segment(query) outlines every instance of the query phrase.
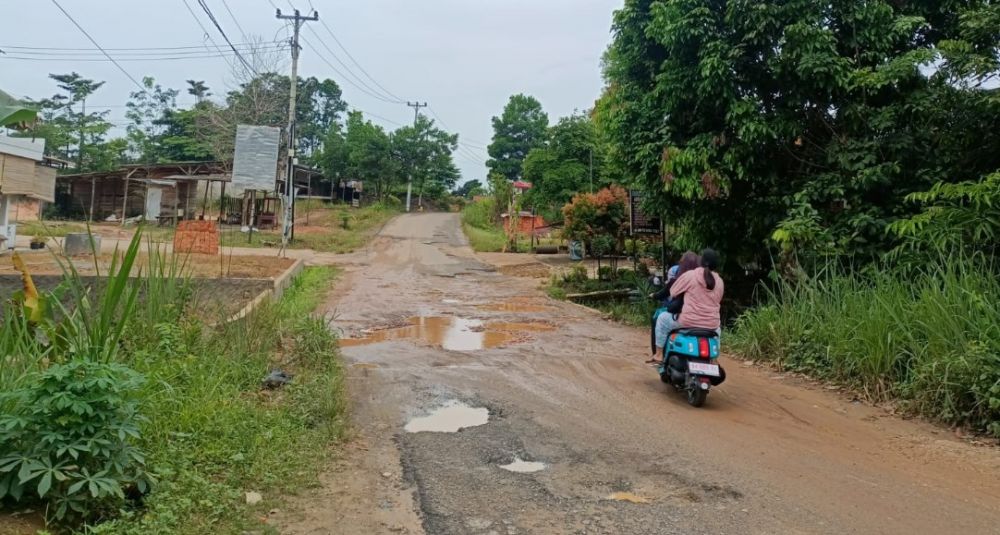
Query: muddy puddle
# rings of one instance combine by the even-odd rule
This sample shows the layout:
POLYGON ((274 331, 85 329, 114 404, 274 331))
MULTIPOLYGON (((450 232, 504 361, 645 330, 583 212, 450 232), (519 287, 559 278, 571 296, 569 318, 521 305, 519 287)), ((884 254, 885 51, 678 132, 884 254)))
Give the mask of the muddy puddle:
POLYGON ((498 347, 524 339, 524 333, 549 331, 554 329, 554 325, 538 322, 486 323, 480 320, 445 316, 411 317, 405 326, 374 331, 361 338, 340 339, 340 347, 353 347, 398 340, 420 340, 447 350, 460 351, 473 351, 498 347))
POLYGON ((500 468, 511 472, 520 473, 532 473, 541 471, 545 469, 546 465, 541 462, 526 461, 519 458, 515 457, 512 463, 505 465, 500 465, 500 468))
POLYGON ((425 432, 436 432, 453 433, 465 428, 478 426, 486 424, 489 418, 489 410, 481 407, 473 407, 452 399, 443 406, 433 411, 428 415, 411 419, 404 427, 405 431, 410 433, 425 432))

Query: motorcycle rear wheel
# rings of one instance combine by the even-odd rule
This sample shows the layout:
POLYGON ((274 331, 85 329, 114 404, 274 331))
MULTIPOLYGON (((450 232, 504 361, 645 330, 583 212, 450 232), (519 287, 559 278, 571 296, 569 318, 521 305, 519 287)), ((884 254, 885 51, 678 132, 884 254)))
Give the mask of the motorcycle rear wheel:
POLYGON ((708 391, 697 388, 689 388, 687 391, 687 401, 692 406, 698 408, 703 406, 707 398, 708 391))

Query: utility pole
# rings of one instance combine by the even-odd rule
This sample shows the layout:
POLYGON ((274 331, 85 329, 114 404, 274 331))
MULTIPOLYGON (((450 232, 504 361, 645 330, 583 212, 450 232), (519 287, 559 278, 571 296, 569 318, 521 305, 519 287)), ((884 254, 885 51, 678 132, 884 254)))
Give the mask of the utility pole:
MULTIPOLYGON (((292 57, 290 80, 289 111, 287 134, 287 146, 284 220, 282 238, 282 252, 286 248, 291 237, 293 224, 294 183, 295 143, 297 78, 297 66, 299 55, 299 34, 301 26, 305 22, 318 20, 318 12, 314 11, 312 16, 301 16, 299 10, 294 10, 294 15, 283 15, 280 9, 276 10, 276 19, 293 21, 293 36, 290 41, 292 57)), ((254 222, 250 221, 251 230, 254 222)))
POLYGON ((590 150, 589 155, 590 164, 589 162, 589 169, 590 189, 590 193, 593 193, 593 149, 591 146, 590 150))
MULTIPOLYGON (((406 211, 410 213, 411 207, 411 197, 413 173, 415 162, 411 162, 408 178, 406 202, 406 211)), ((419 101, 410 103, 408 100, 407 105, 414 108, 415 112, 414 125, 414 130, 416 135, 416 128, 419 115, 419 109, 428 106, 427 102, 421 103, 419 101)))

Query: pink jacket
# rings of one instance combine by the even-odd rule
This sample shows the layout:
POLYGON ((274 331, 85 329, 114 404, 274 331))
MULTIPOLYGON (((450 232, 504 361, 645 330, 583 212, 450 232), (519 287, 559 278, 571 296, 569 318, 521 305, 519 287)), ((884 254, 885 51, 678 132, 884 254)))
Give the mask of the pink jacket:
POLYGON ((698 268, 687 272, 680 276, 670 289, 671 298, 684 294, 684 304, 678 319, 678 326, 686 328, 718 329, 721 325, 720 316, 721 301, 724 293, 724 283, 722 279, 717 273, 713 272, 715 283, 714 289, 710 290, 706 287, 704 272, 705 268, 698 268))

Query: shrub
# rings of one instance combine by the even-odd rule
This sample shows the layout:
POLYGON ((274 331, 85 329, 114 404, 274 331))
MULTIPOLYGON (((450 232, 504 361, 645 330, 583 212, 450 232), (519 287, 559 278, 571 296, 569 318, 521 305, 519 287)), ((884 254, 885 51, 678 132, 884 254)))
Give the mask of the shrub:
POLYGON ((56 364, 41 372, 22 388, 2 394, 13 401, 13 412, 0 417, 0 441, 6 450, 0 461, 0 499, 7 497, 17 500, 36 498, 46 503, 48 520, 58 523, 74 522, 96 517, 103 512, 117 509, 125 497, 124 488, 131 487, 141 493, 147 492, 151 477, 145 470, 145 455, 133 443, 140 438, 138 424, 144 419, 138 414, 135 393, 142 380, 141 376, 123 365, 76 359, 62 364, 56 364))
POLYGON ((563 279, 564 283, 577 284, 585 282, 588 278, 588 272, 585 265, 579 264, 575 265, 568 271, 563 274, 563 279))
POLYGON ((494 217, 494 201, 488 198, 479 201, 470 203, 465 206, 462 211, 462 222, 475 228, 486 229, 495 229, 497 226, 494 217))
POLYGON ((874 269, 850 272, 831 270, 801 282, 782 282, 766 297, 767 304, 739 317, 733 343, 749 358, 776 362, 779 366, 802 371, 855 387, 871 400, 901 399, 918 413, 956 425, 967 425, 1000 436, 1000 283, 994 266, 985 260, 959 256, 941 258, 918 269, 874 269))

